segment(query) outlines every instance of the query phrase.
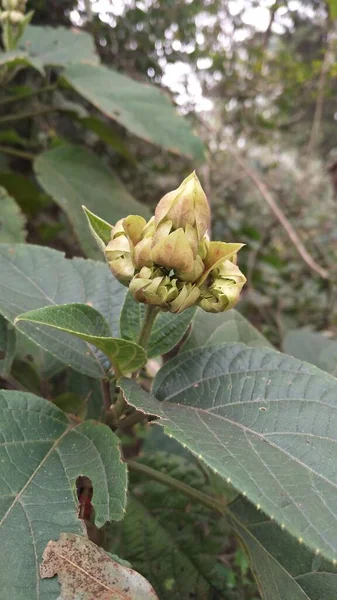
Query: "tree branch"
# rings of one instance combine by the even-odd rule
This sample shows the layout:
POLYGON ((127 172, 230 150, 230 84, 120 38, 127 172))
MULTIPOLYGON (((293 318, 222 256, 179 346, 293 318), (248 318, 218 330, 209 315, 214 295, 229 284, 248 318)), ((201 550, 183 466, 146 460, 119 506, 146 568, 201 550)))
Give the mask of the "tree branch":
POLYGON ((260 178, 255 170, 249 166, 243 158, 233 149, 229 148, 230 153, 246 174, 253 182, 270 209, 276 217, 284 229, 287 235, 295 247, 298 253, 309 268, 325 279, 329 279, 329 272, 318 264, 306 249, 292 225, 275 201, 270 191, 264 182, 260 178))

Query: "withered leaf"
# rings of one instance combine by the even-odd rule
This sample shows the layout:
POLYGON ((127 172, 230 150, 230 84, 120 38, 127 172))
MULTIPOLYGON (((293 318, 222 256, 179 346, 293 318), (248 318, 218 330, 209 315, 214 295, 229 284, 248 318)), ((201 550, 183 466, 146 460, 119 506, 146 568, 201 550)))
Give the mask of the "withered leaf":
POLYGON ((79 597, 83 600, 159 600, 152 587, 144 577, 135 571, 111 559, 109 555, 90 541, 78 535, 61 533, 59 540, 49 542, 43 554, 43 561, 40 567, 41 578, 50 578, 57 574, 61 588, 60 600, 75 600, 79 597))

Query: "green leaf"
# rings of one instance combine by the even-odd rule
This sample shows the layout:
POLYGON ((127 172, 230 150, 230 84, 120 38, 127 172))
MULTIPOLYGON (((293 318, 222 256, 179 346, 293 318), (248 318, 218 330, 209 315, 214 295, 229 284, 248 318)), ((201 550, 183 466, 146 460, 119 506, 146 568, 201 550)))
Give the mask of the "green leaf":
POLYGON ((82 207, 87 218, 90 230, 100 248, 103 252, 105 247, 111 239, 111 231, 113 226, 102 219, 93 213, 88 209, 84 205, 82 207))
POLYGON ((25 219, 16 203, 14 199, 9 196, 4 188, 0 187, 0 243, 8 243, 21 242, 25 241, 26 235, 25 227, 26 223, 25 219))
POLYGON ((5 319, 0 315, 0 376, 4 377, 10 374, 11 368, 15 353, 16 343, 16 338, 15 331, 12 325, 5 319))
MULTIPOLYGON (((117 536, 115 526, 109 526, 111 540, 108 540, 108 549, 118 554, 128 561, 151 582, 161 600, 185 600, 189 598, 200 598, 227 597, 225 593, 228 589, 226 578, 226 569, 221 565, 220 555, 225 553, 230 543, 228 537, 228 524, 216 514, 193 502, 183 494, 169 488, 163 484, 153 481, 148 475, 131 472, 127 510, 117 536)), ((173 457, 165 453, 158 453, 152 456, 143 457, 139 462, 160 471, 205 493, 210 493, 210 489, 201 470, 196 466, 179 457, 173 457)))
POLYGON ((98 136, 98 138, 110 146, 118 154, 122 156, 136 167, 136 160, 121 136, 104 121, 95 117, 89 116, 91 117, 84 117, 79 119, 81 124, 98 136))
MULTIPOLYGON (((126 291, 112 276, 107 265, 97 262, 76 258, 71 260, 65 259, 63 253, 47 248, 19 244, 14 246, 4 244, 0 246, 0 312, 12 323, 19 314, 47 306, 64 303, 77 302, 88 304, 98 310, 108 322, 114 335, 118 332, 120 314, 126 291)), ((36 327, 33 323, 21 323, 20 330, 37 344, 55 356, 58 360, 91 377, 100 378, 105 377, 108 360, 86 342, 45 326, 36 327)))
MULTIPOLYGON (((147 354, 149 359, 168 352, 177 345, 184 335, 188 328, 192 318, 195 312, 195 308, 190 308, 177 315, 176 314, 160 312, 152 329, 147 354)), ((120 326, 121 336, 128 340, 134 341, 138 340, 145 313, 145 305, 134 301, 132 294, 128 292, 126 296, 121 315, 120 326)))
POLYGON ((10 172, 0 172, 0 186, 2 186, 6 189, 8 194, 13 197, 23 212, 30 217, 34 216, 42 209, 46 207, 50 201, 40 190, 38 186, 33 181, 17 172, 14 173, 10 172))
POLYGON ((17 329, 16 334, 17 343, 16 346, 16 357, 20 362, 30 366, 35 371, 36 375, 45 382, 61 372, 61 371, 65 369, 65 364, 59 360, 28 337, 17 329))
POLYGON ((107 426, 89 421, 75 427, 63 412, 48 401, 23 392, 1 391, 0 396, 1 473, 0 480, 0 543, 5 560, 1 561, 0 570, 1 600, 48 600, 56 600, 60 589, 56 580, 40 580, 39 570, 42 554, 49 540, 57 539, 61 532, 83 533, 83 526, 77 515, 76 478, 84 473, 92 481, 94 493, 92 501, 95 509, 97 526, 109 520, 120 520, 123 516, 127 485, 125 465, 121 461, 118 445, 118 439, 107 426))
POLYGON ((57 600, 91 600, 98 598, 109 600, 159 600, 150 584, 141 575, 124 564, 119 560, 115 560, 95 544, 83 537, 77 535, 62 533, 58 541, 50 541, 43 555, 43 562, 40 570, 42 578, 53 578, 57 572, 59 582, 61 586, 61 593, 57 600))
POLYGON ((188 350, 202 346, 225 342, 242 342, 251 347, 264 346, 271 346, 267 339, 244 318, 239 312, 234 309, 223 313, 214 314, 208 313, 198 308, 192 321, 189 335, 183 346, 183 350, 188 350))
POLYGON ((165 430, 183 444, 269 515, 312 548, 333 560, 337 557, 337 484, 335 468, 337 461, 337 380, 312 366, 267 348, 249 348, 242 344, 222 344, 193 350, 181 354, 165 365, 159 372, 154 382, 153 390, 160 402, 153 396, 139 389, 135 383, 122 378, 121 385, 128 402, 136 408, 162 417, 165 430))
POLYGON ((325 371, 333 375, 337 376, 337 341, 329 339, 321 334, 305 329, 296 329, 288 332, 283 341, 283 348, 286 353, 302 360, 313 364, 325 371))
POLYGON ((188 121, 178 114, 167 96, 155 86, 141 83, 104 66, 95 66, 79 64, 68 67, 63 73, 63 78, 80 94, 105 114, 122 125, 129 131, 139 137, 174 153, 185 155, 192 158, 203 159, 204 153, 204 147, 202 141, 193 134, 188 121))
POLYGON ((241 497, 228 507, 233 517, 232 524, 234 529, 241 539, 250 557, 250 565, 259 585, 263 600, 335 600, 337 585, 337 568, 301 544, 294 538, 241 497))
POLYGON ((118 373, 123 374, 135 371, 142 367, 146 361, 146 354, 142 347, 132 342, 122 339, 112 338, 112 333, 109 325, 105 318, 95 309, 85 304, 75 303, 49 306, 43 308, 27 312, 16 317, 15 324, 23 321, 47 326, 73 335, 95 346, 107 356, 118 373))
POLYGON ((133 199, 116 175, 108 169, 100 159, 87 150, 76 146, 64 145, 42 153, 35 162, 35 169, 38 181, 44 189, 54 200, 66 214, 78 238, 82 248, 88 256, 102 259, 102 253, 97 247, 96 243, 88 226, 87 219, 82 209, 83 204, 102 219, 113 220, 113 224, 121 218, 131 214, 138 214, 149 217, 148 209, 133 199))
POLYGON ((98 379, 91 378, 70 369, 69 368, 65 385, 65 389, 71 393, 75 393, 81 400, 86 407, 86 418, 98 420, 104 422, 105 420, 105 411, 101 383, 98 379))
POLYGON ((81 63, 98 64, 99 59, 96 53, 93 39, 91 35, 85 32, 78 30, 74 31, 68 28, 61 27, 27 26, 23 35, 19 41, 17 50, 26 52, 27 59, 31 65, 43 72, 43 66, 65 66, 75 63, 81 63))

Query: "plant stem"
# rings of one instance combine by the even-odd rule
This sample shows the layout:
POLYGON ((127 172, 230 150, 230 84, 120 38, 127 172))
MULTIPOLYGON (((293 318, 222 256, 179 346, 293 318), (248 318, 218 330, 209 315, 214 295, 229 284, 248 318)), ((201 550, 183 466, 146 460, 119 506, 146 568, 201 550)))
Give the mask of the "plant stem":
MULTIPOLYGON (((137 343, 145 350, 147 349, 151 333, 152 328, 156 318, 160 310, 159 307, 151 305, 147 305, 141 330, 137 339, 137 343)), ((115 416, 118 420, 123 415, 127 406, 122 390, 120 390, 119 394, 114 407, 115 416)), ((136 378, 139 372, 137 371, 133 373, 132 377, 136 378)), ((117 424, 123 428, 124 428, 123 420, 117 424)), ((139 417, 135 422, 139 422, 139 417)), ((130 420, 130 415, 127 419, 130 420)))
POLYGON ((28 160, 33 160, 37 157, 34 154, 27 152, 4 146, 0 146, 0 153, 2 152, 6 154, 14 156, 28 160))
POLYGON ((149 341, 153 325, 160 310, 160 308, 156 306, 152 305, 146 305, 146 308, 143 322, 142 327, 137 340, 137 343, 141 346, 146 350, 148 346, 149 341))
POLYGON ((46 108, 41 108, 35 111, 23 113, 15 114, 8 115, 0 118, 0 125, 4 123, 13 122, 26 119, 40 116, 61 110, 59 107, 44 107, 46 108))
POLYGON ((129 468, 133 471, 141 473, 148 476, 172 489, 179 491, 193 500, 203 505, 211 510, 216 511, 223 515, 228 511, 225 506, 221 502, 186 484, 162 472, 134 460, 127 460, 126 462, 129 468))
POLYGON ((102 379, 101 381, 101 385, 103 400, 104 408, 106 412, 108 412, 110 408, 111 404, 110 383, 111 382, 107 379, 102 379))
POLYGON ((0 107, 13 103, 17 102, 21 102, 21 101, 38 95, 43 93, 53 91, 57 89, 57 84, 52 84, 39 88, 33 89, 28 92, 24 93, 24 94, 4 99, 4 100, 0 101, 0 107))

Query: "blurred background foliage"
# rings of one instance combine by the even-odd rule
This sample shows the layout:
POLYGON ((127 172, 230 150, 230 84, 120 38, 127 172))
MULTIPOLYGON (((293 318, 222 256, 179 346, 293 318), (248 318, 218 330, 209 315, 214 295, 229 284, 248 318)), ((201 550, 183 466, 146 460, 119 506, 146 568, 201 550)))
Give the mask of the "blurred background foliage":
MULTIPOLYGON (((249 281, 240 309, 280 348, 287 329, 309 324, 314 329, 336 332, 336 275, 337 227, 335 206, 337 185, 336 140, 337 126, 336 93, 336 27, 333 1, 268 1, 178 0, 100 0, 88 2, 71 0, 29 0, 26 8, 35 10, 33 24, 67 27, 91 33, 102 63, 142 82, 149 82, 166 92, 205 143, 205 160, 170 153, 132 135, 123 126, 100 114, 90 103, 65 87, 30 99, 17 97, 17 103, 0 105, 0 144, 31 155, 70 142, 91 150, 116 172, 130 194, 150 209, 167 190, 175 187, 192 168, 196 168, 211 201, 214 233, 218 239, 240 239, 247 244, 241 260, 249 281), (232 153, 233 149, 273 198, 313 260, 325 270, 327 277, 323 277, 308 265, 247 171, 232 153), (3 122, 9 111, 37 112, 49 103, 54 110, 15 122, 3 122)), ((0 183, 15 199, 26 216, 29 242, 51 245, 72 255, 82 253, 62 208, 46 185, 37 189, 29 159, 4 152, 0 155, 2 168, 0 183), (15 184, 9 172, 16 172, 15 184)), ((11 95, 39 85, 37 72, 25 69, 10 81, 11 95)), ((47 80, 53 85, 58 70, 47 68, 47 80)))
MULTIPOLYGON (((53 247, 71 256, 99 258, 90 240, 80 206, 84 204, 111 223, 130 212, 148 215, 164 193, 178 186, 184 176, 196 169, 211 203, 213 235, 219 240, 244 242, 240 266, 249 279, 238 308, 275 346, 335 373, 337 324, 337 225, 336 206, 337 184, 337 52, 337 0, 109 0, 28 0, 27 10, 34 10, 33 27, 28 28, 14 58, 3 59, 0 66, 0 242, 24 242, 53 247), (44 36, 34 33, 34 26, 48 27, 44 36), (177 121, 171 105, 183 116, 177 121), (318 338, 306 328, 323 334, 318 338), (133 82, 152 86, 133 87, 133 82), (118 79, 120 73, 132 79, 118 79)), ((191 598, 256 599, 257 595, 244 553, 234 545, 225 528, 220 544, 218 524, 198 513, 189 515, 181 497, 164 500, 161 487, 145 483, 144 503, 150 529, 158 498, 162 498, 164 514, 181 513, 181 529, 168 519, 165 533, 173 544, 166 549, 171 561, 178 535, 180 551, 191 568, 191 598), (201 532, 211 531, 209 553, 218 556, 210 565, 225 583, 225 590, 203 570, 200 576, 200 543, 191 557, 187 551, 196 522, 201 532)), ((39 381, 22 342, 22 354, 15 359, 12 373, 22 386, 48 397, 79 391, 77 374, 70 374, 66 385, 53 364, 53 380, 39 381)), ((134 524, 132 510, 121 534, 119 552, 136 564, 140 559, 132 556, 134 524)), ((88 380, 82 395, 87 396, 87 387, 100 405, 99 393, 88 380)), ((162 597, 173 597, 169 572, 162 597)), ((132 481, 133 504, 137 503, 139 481, 132 481)), ((190 466, 181 477, 201 477, 190 466)), ((167 469, 181 468, 173 461, 167 469)), ((164 552, 160 535, 157 548, 164 552)))

